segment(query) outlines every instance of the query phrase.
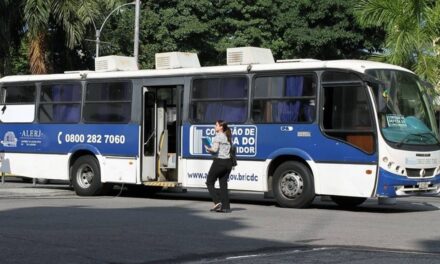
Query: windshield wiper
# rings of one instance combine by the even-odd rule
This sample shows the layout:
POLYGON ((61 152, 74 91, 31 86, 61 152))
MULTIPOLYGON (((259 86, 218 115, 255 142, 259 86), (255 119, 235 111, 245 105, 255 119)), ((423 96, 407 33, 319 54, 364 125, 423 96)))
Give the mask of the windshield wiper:
POLYGON ((438 144, 440 143, 439 139, 434 135, 430 132, 426 132, 422 133, 416 134, 423 137, 426 135, 428 135, 432 137, 437 143, 438 144))
POLYGON ((433 134, 429 132, 425 132, 423 133, 411 133, 405 136, 401 141, 396 144, 396 145, 399 149, 405 141, 407 141, 408 138, 412 136, 418 136, 426 139, 429 138, 425 135, 428 135, 435 139, 437 145, 438 143, 439 145, 439 141, 433 134))

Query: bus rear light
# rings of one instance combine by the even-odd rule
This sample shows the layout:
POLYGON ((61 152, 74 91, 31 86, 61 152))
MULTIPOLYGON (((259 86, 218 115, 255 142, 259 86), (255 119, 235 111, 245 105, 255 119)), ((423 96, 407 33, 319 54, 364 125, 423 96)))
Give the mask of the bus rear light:
POLYGON ((372 173, 372 170, 366 170, 366 174, 369 175, 373 174, 372 173))

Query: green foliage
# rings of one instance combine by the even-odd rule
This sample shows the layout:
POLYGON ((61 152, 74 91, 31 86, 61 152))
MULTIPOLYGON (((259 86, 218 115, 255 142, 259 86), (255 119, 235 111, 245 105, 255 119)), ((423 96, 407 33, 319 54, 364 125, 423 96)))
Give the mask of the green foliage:
POLYGON ((14 73, 11 69, 11 59, 12 53, 20 47, 20 40, 23 35, 23 31, 22 29, 23 25, 22 14, 22 6, 14 0, 1 0, 0 3, 0 70, 0 75, 6 75, 14 73))
POLYGON ((279 47, 279 51, 283 57, 309 57, 321 59, 358 58, 365 52, 373 52, 379 50, 383 33, 378 28, 361 28, 354 22, 353 9, 355 1, 333 0, 335 1, 321 1, 300 0, 298 1, 283 1, 279 9, 281 12, 277 18, 278 29, 282 45, 279 47))
POLYGON ((87 25, 94 23, 94 19, 98 19, 102 15, 96 11, 102 10, 102 6, 107 10, 114 7, 120 1, 90 0, 84 0, 80 1, 76 0, 26 0, 24 7, 24 16, 27 23, 29 36, 33 38, 43 31, 47 31, 50 29, 60 29, 65 35, 65 43, 68 48, 73 49, 83 38, 87 25))
MULTIPOLYGON (((276 59, 312 57, 319 59, 359 58, 366 53, 379 50, 384 34, 376 27, 362 28, 353 22, 353 7, 357 1, 353 0, 346 1, 342 0, 298 0, 294 1, 272 0, 223 0, 219 1, 203 0, 143 0, 141 10, 139 62, 142 68, 154 68, 154 54, 158 52, 179 51, 197 52, 203 65, 215 65, 224 64, 226 60, 226 49, 231 47, 246 46, 271 48, 276 59)), ((65 70, 93 68, 93 59, 95 52, 95 43, 84 39, 95 39, 95 30, 101 26, 106 16, 116 7, 129 1, 84 0, 80 1, 68 0, 20 0, 27 23, 27 32, 31 38, 29 45, 36 44, 31 41, 39 38, 43 41, 36 51, 44 53, 49 72, 60 72, 65 70), (45 35, 41 39, 42 31, 45 35)), ((131 56, 133 51, 134 5, 129 5, 112 14, 101 31, 101 41, 109 42, 100 44, 100 55, 117 54, 131 56)))
MULTIPOLYGON (((308 57, 320 59, 359 58, 367 53, 379 50, 384 36, 383 32, 376 27, 362 28, 354 23, 353 8, 356 2, 340 0, 334 1, 319 0, 315 1, 307 0, 290 1, 274 0, 229 0, 217 1, 201 0, 197 1, 187 0, 155 1, 143 1, 141 16, 140 55, 140 63, 143 68, 152 68, 154 64, 154 54, 158 52, 177 51, 197 51, 202 65, 215 65, 224 64, 226 60, 226 49, 231 47, 246 46, 253 46, 271 48, 276 59, 291 58, 303 58, 308 57)), ((126 10, 123 15, 115 16, 102 34, 102 40, 110 42, 112 45, 102 46, 102 55, 111 54, 131 55, 133 48, 133 28, 134 14, 126 10)))
POLYGON ((56 66, 65 65, 61 70, 71 69, 72 62, 75 58, 71 58, 72 54, 75 57, 75 53, 70 52, 81 42, 85 35, 88 25, 94 24, 94 19, 99 19, 102 15, 96 11, 104 9, 112 8, 121 2, 114 0, 109 1, 101 0, 84 0, 80 1, 74 0, 25 0, 25 20, 27 24, 30 41, 30 64, 32 73, 44 73, 48 71, 46 64, 53 67, 48 70, 57 73, 60 69, 56 66), (49 48, 49 52, 46 52, 46 48, 49 48), (60 44, 59 40, 63 40, 60 44))
POLYGON ((386 31, 386 37, 385 42, 386 52, 383 56, 385 61, 405 67, 413 70, 419 75, 429 81, 436 84, 440 88, 440 28, 440 2, 431 0, 395 0, 391 1, 383 0, 361 0, 356 8, 356 14, 359 21, 362 25, 371 26, 383 26, 386 31))
POLYGON ((29 67, 28 53, 29 47, 29 42, 27 38, 23 38, 20 44, 18 49, 14 49, 10 57, 11 58, 10 67, 10 72, 16 74, 30 74, 29 67))
MULTIPOLYGON (((191 51, 200 52, 201 58, 205 54, 209 54, 212 49, 211 36, 211 17, 215 14, 210 1, 205 0, 197 1, 184 0, 182 1, 143 1, 141 12, 140 31, 140 46, 139 59, 140 63, 143 68, 152 68, 154 61, 154 54, 158 52, 177 51, 191 51)), ((101 39, 112 44, 109 45, 103 44, 101 55, 115 54, 126 55, 132 55, 133 47, 134 15, 133 11, 125 10, 121 15, 113 17, 110 21, 110 25, 106 25, 102 32, 101 39)))

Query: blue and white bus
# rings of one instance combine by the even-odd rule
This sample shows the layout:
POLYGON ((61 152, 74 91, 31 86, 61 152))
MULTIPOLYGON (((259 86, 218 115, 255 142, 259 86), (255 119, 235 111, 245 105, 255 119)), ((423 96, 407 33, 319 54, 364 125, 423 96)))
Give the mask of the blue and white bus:
POLYGON ((130 184, 156 187, 204 188, 208 170, 212 161, 202 144, 203 137, 214 137, 214 122, 221 118, 231 124, 234 143, 237 147, 238 166, 232 171, 229 180, 229 189, 260 192, 272 194, 280 206, 297 208, 309 206, 315 196, 329 196, 340 205, 355 206, 370 198, 390 198, 412 195, 437 195, 440 189, 440 143, 435 118, 425 86, 419 78, 407 69, 377 62, 354 60, 320 61, 311 59, 274 61, 270 50, 248 47, 228 49, 227 66, 201 67, 196 54, 172 52, 156 55, 156 69, 146 70, 111 71, 107 66, 117 64, 112 56, 97 71, 46 75, 4 77, 0 79, 1 99, 0 106, 1 172, 37 178, 70 180, 77 195, 97 195, 113 184, 130 184))

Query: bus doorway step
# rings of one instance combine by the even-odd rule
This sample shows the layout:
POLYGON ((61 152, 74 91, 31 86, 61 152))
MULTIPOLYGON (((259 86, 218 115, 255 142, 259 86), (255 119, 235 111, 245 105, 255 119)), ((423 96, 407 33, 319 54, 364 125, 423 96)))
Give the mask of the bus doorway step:
POLYGON ((146 181, 148 182, 143 182, 144 185, 147 186, 161 187, 168 188, 174 188, 181 187, 181 184, 175 181, 146 181))

